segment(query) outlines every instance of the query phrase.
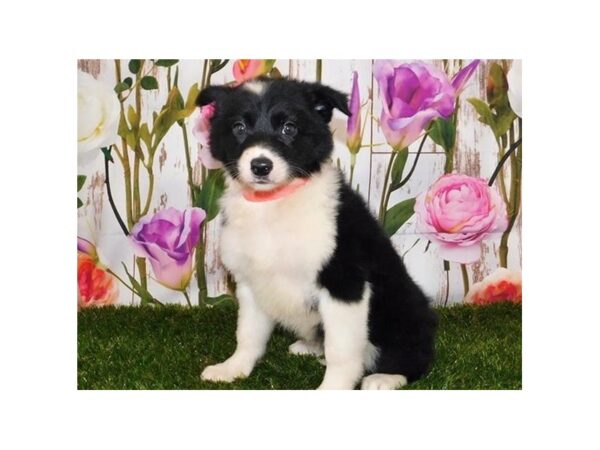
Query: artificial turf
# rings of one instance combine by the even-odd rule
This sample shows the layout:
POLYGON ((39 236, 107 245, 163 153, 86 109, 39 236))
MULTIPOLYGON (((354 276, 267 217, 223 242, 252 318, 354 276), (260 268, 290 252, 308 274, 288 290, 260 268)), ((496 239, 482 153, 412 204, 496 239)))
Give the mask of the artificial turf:
MULTIPOLYGON (((84 310, 78 313, 78 389, 314 389, 321 383, 325 368, 315 357, 288 355, 287 348, 295 339, 281 330, 276 331, 269 344, 267 353, 249 377, 230 384, 205 382, 200 379, 200 373, 204 366, 224 361, 235 349, 236 307, 232 304, 224 304, 211 308, 187 308, 179 306, 153 307, 109 307, 84 310)), ((436 360, 429 375, 403 389, 521 389, 521 307, 513 304, 501 303, 488 306, 459 306, 437 309, 440 318, 436 360)))

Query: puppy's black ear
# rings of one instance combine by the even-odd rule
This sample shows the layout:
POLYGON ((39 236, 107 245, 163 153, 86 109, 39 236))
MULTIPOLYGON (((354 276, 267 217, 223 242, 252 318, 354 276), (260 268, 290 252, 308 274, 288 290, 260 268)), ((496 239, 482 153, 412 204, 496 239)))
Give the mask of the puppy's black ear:
POLYGON ((311 102, 315 111, 321 115, 326 122, 330 121, 332 117, 332 113, 334 108, 339 110, 346 115, 350 115, 347 95, 330 87, 315 83, 310 85, 309 92, 311 102))
POLYGON ((212 103, 216 103, 218 110, 218 106, 223 100, 227 95, 231 88, 224 86, 208 86, 200 92, 196 100, 196 105, 201 107, 212 103))

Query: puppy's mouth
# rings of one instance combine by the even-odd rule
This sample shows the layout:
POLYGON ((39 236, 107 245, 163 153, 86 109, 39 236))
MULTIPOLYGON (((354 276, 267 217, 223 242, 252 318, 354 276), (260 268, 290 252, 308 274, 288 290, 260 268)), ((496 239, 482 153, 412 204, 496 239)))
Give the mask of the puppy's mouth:
POLYGON ((276 183, 268 177, 255 177, 250 183, 247 183, 249 187, 258 191, 266 191, 270 190, 275 189, 288 183, 276 183))

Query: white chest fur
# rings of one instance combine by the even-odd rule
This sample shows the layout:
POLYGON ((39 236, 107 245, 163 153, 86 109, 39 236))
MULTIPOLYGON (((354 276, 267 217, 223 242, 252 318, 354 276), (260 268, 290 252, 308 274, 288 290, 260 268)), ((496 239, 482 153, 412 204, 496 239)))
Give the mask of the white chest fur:
POLYGON ((309 183, 291 195, 278 200, 265 202, 249 202, 242 197, 239 184, 229 180, 227 190, 221 202, 226 219, 221 238, 221 256, 224 264, 233 274, 238 282, 248 286, 261 309, 276 321, 302 335, 309 333, 320 320, 315 306, 317 288, 316 283, 318 273, 331 256, 335 248, 338 173, 331 167, 325 167, 320 174, 314 176, 309 183))

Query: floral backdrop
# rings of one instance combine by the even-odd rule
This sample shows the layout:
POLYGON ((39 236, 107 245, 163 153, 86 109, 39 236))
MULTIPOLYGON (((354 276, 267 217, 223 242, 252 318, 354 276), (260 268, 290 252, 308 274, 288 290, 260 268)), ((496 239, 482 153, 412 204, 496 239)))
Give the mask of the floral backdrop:
POLYGON ((521 302, 521 172, 522 150, 521 61, 503 60, 439 60, 431 61, 373 60, 197 60, 135 59, 127 60, 78 60, 78 199, 78 308, 120 304, 154 304, 179 303, 194 306, 212 306, 233 300, 234 283, 220 263, 218 249, 220 225, 218 200, 224 188, 222 168, 211 157, 207 137, 212 109, 197 109, 193 103, 199 91, 208 84, 240 83, 260 75, 320 81, 349 94, 350 117, 335 115, 331 125, 335 140, 334 160, 354 189, 361 193, 404 259, 410 273, 438 305, 466 302, 482 305, 504 300, 521 302))

